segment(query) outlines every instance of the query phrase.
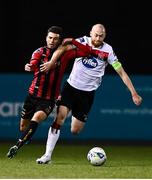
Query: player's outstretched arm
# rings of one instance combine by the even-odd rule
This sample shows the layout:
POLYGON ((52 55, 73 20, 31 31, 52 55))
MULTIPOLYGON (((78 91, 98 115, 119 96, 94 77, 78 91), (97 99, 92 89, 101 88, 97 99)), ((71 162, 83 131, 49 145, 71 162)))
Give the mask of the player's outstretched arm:
POLYGON ((82 51, 80 52, 83 53, 82 58, 83 56, 87 56, 91 55, 95 57, 98 57, 102 59, 108 56, 108 53, 104 52, 100 50, 95 49, 91 49, 93 48, 87 44, 85 45, 81 43, 74 39, 70 38, 65 38, 67 39, 64 39, 63 43, 68 44, 66 43, 70 43, 70 42, 74 45, 81 51, 78 52, 82 51))
POLYGON ((92 53, 92 47, 87 44, 85 45, 79 42, 73 38, 65 38, 62 43, 63 45, 67 45, 67 44, 71 43, 81 50, 82 51, 87 55, 91 55, 92 53))
POLYGON ((57 63, 57 60, 68 50, 72 49, 72 47, 73 46, 69 45, 64 46, 62 45, 59 47, 58 48, 53 54, 50 60, 47 62, 41 65, 40 66, 40 71, 43 72, 47 72, 51 69, 55 68, 57 63))
POLYGON ((131 80, 121 65, 118 69, 115 69, 117 73, 118 73, 122 80, 129 90, 132 96, 132 99, 135 105, 139 106, 142 102, 142 98, 137 92, 135 89, 133 84, 131 80))

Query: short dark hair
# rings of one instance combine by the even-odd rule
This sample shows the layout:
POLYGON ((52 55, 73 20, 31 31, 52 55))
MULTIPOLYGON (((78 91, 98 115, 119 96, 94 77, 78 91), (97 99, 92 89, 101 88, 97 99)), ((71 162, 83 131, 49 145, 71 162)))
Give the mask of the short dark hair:
POLYGON ((52 26, 48 29, 48 33, 51 32, 61 35, 60 36, 61 39, 63 35, 63 28, 59 26, 52 26))

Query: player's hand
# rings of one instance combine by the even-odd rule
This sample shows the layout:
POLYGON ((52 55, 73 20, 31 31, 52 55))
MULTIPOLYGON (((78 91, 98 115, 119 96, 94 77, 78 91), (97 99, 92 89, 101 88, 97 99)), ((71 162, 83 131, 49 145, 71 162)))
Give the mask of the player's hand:
POLYGON ((135 105, 139 106, 142 102, 142 97, 137 94, 136 94, 132 96, 132 99, 135 105))
POLYGON ((50 68, 50 65, 49 64, 51 63, 47 62, 45 63, 40 65, 40 71, 43 72, 48 72, 50 68))
POLYGON ((27 63, 24 68, 25 70, 26 71, 31 72, 32 70, 32 64, 27 63))
POLYGON ((51 62, 47 62, 45 63, 40 65, 40 71, 42 72, 46 72, 47 74, 49 70, 55 68, 57 66, 54 64, 49 63, 51 62))
POLYGON ((64 40, 63 38, 62 45, 66 45, 71 43, 73 39, 74 38, 65 38, 64 40))

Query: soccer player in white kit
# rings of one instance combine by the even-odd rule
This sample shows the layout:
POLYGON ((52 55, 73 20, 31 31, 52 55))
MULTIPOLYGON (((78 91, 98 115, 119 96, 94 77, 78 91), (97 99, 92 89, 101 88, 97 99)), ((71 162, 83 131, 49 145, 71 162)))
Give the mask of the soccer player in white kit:
MULTIPOLYGON (((60 104, 58 108, 57 115, 54 120, 53 124, 51 125, 49 130, 48 135, 46 146, 46 151, 44 155, 35 161, 40 164, 44 164, 48 163, 51 159, 52 153, 59 137, 60 133, 60 128, 63 124, 70 111, 72 112, 71 131, 72 133, 77 134, 82 130, 84 126, 93 103, 94 97, 95 92, 101 84, 103 75, 104 75, 106 66, 109 64, 113 67, 129 90, 131 94, 132 99, 135 105, 141 105, 142 99, 138 94, 133 85, 129 77, 123 68, 117 57, 114 52, 112 47, 104 41, 106 35, 105 28, 102 24, 95 24, 92 28, 90 32, 90 37, 86 36, 76 39, 81 43, 89 47, 99 55, 95 56, 91 56, 79 58, 75 59, 73 67, 68 79, 62 91, 60 104)), ((42 65, 42 71, 46 71, 53 65, 55 61, 51 60, 49 63, 42 65)), ((56 58, 60 56, 58 54, 56 51, 56 58)), ((72 42, 72 38, 68 41, 72 42)))

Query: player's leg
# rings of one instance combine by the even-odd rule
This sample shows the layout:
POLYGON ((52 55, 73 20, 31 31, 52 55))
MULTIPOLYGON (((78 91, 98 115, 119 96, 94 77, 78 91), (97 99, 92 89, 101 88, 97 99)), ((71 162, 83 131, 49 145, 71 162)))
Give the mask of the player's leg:
MULTIPOLYGON (((30 123, 30 119, 25 119, 21 118, 20 123, 20 128, 19 126, 21 133, 24 133, 28 127, 30 123)), ((10 148, 7 154, 7 157, 11 159, 12 158, 17 154, 18 148, 17 144, 16 144, 10 148)))
MULTIPOLYGON (((60 105, 57 112, 57 115, 52 125, 49 130, 48 135, 46 146, 46 151, 45 153, 42 157, 37 159, 36 162, 39 164, 46 164, 50 162, 53 151, 57 142, 59 138, 60 132, 60 127, 63 125, 66 118, 70 110, 70 109, 65 106, 61 105, 60 105)), ((75 116, 80 118, 80 120, 72 116, 71 128, 71 132, 75 134, 78 134, 83 128, 85 124, 86 118, 86 109, 84 114, 84 110, 80 111, 79 111, 78 107, 77 109, 73 108, 75 109, 74 112, 75 116)), ((89 111, 88 107, 87 109, 87 113, 89 111)))
POLYGON ((23 132, 27 129, 30 123, 30 121, 34 113, 34 103, 32 98, 30 97, 32 96, 27 96, 24 102, 21 113, 20 127, 20 131, 23 132))
POLYGON ((20 123, 20 130, 21 132, 25 131, 28 127, 30 123, 30 119, 25 119, 21 118, 20 123))
MULTIPOLYGON (((20 130, 23 134, 25 132, 30 125, 31 121, 31 119, 25 119, 21 118, 20 123, 20 130)), ((28 144, 31 142, 31 141, 30 140, 25 143, 28 144)))
MULTIPOLYGON (((20 123, 20 132, 22 132, 22 133, 26 131, 30 124, 30 119, 25 119, 21 118, 20 123)), ((30 140, 29 142, 26 142, 26 144, 29 144, 30 140)))
MULTIPOLYGON (((30 98, 26 101, 23 107, 24 112, 24 114, 22 110, 22 119, 24 118, 31 117, 33 115, 33 117, 32 117, 28 127, 25 131, 23 131, 15 146, 14 146, 10 148, 8 154, 7 152, 7 157, 11 158, 15 156, 17 152, 17 150, 21 148, 23 145, 29 141, 30 141, 38 127, 38 124, 42 121, 46 119, 47 117, 52 111, 54 107, 54 102, 51 102, 47 100, 43 100, 30 98), (35 110, 34 116, 33 113, 33 111, 32 113, 31 109, 35 110), (11 149, 15 149, 15 151, 13 150, 11 149)), ((22 120, 21 122, 26 122, 22 120)))
POLYGON ((81 121, 78 119, 72 116, 71 127, 71 132, 74 134, 79 134, 80 132, 83 128, 85 124, 85 122, 81 121))
POLYGON ((60 132, 60 128, 63 124, 69 112, 69 109, 65 106, 59 106, 56 117, 52 125, 50 126, 47 139, 46 148, 45 154, 40 158, 39 158, 35 161, 39 164, 44 164, 48 163, 51 159, 52 154, 56 144, 59 138, 60 132))
POLYGON ((47 117, 45 113, 43 111, 39 111, 35 113, 31 121, 28 122, 30 123, 24 124, 24 123, 28 121, 24 119, 25 120, 21 119, 22 130, 21 128, 22 132, 21 135, 17 142, 14 146, 10 148, 7 154, 7 157, 10 158, 14 157, 17 153, 17 152, 23 145, 29 141, 30 141, 36 130, 38 126, 38 123, 42 121, 47 117), (25 125, 29 124, 29 126, 28 127, 25 125), (24 128, 24 132, 23 130, 24 128))
POLYGON ((50 113, 51 113, 53 109, 55 104, 54 101, 39 99, 36 98, 34 101, 35 107, 35 112, 32 118, 31 119, 29 126, 25 132, 23 132, 17 144, 16 144, 18 148, 18 149, 22 147, 26 142, 30 141, 37 129, 39 124, 47 118, 50 113))
POLYGON ((74 102, 74 97, 73 92, 74 94, 73 88, 67 82, 64 86, 61 96, 61 101, 59 102, 59 106, 58 108, 56 117, 52 125, 49 130, 48 135, 46 146, 46 151, 44 155, 36 160, 37 163, 42 164, 48 163, 51 159, 52 154, 58 139, 59 139, 60 132, 60 128, 63 124, 68 114, 72 107, 72 103, 74 102))
POLYGON ((63 124, 71 108, 71 103, 73 96, 70 85, 67 82, 64 86, 61 96, 61 100, 58 104, 57 113, 56 117, 53 123, 50 127, 48 134, 46 146, 46 151, 44 155, 36 160, 37 163, 42 164, 48 163, 51 159, 52 154, 56 144, 59 138, 60 132, 60 128, 63 124))
POLYGON ((30 122, 28 127, 21 135, 21 136, 18 141, 16 145, 18 148, 18 149, 22 147, 26 142, 30 141, 37 129, 40 122, 44 121, 47 117, 47 114, 43 111, 38 111, 36 112, 35 112, 30 122))
MULTIPOLYGON (((30 123, 30 120, 34 113, 34 107, 32 102, 32 98, 29 96, 27 96, 24 102, 21 113, 20 127, 20 131, 23 132, 24 132, 24 129, 25 131, 30 123)), ((12 158, 17 154, 18 147, 16 145, 16 144, 10 148, 7 154, 7 157, 11 159, 12 158)))
POLYGON ((74 106, 72 106, 72 115, 71 128, 71 132, 74 134, 79 134, 80 132, 83 128, 88 117, 88 115, 91 109, 93 103, 94 97, 94 91, 90 92, 85 91, 77 90, 77 94, 76 92, 75 97, 76 97, 74 102, 74 106))

